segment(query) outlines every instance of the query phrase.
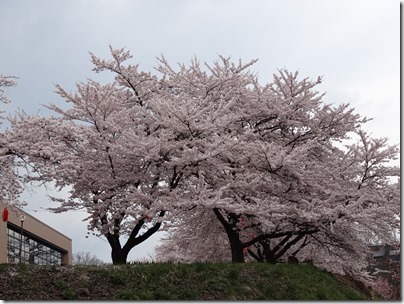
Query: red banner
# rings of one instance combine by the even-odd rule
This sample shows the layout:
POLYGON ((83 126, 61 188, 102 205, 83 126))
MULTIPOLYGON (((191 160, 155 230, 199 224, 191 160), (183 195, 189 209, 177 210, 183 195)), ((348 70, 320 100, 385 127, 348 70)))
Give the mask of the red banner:
POLYGON ((8 212, 7 208, 4 208, 2 216, 3 221, 6 222, 8 219, 8 212))

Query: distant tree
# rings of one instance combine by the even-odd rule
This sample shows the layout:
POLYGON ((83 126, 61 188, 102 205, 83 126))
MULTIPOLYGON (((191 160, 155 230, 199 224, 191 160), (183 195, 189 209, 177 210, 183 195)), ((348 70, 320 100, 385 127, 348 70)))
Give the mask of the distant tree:
POLYGON ((106 263, 96 257, 96 255, 92 254, 89 252, 76 252, 78 253, 73 253, 73 265, 103 265, 106 263))
POLYGON ((370 270, 371 274, 375 277, 375 279, 372 285, 373 289, 386 300, 401 300, 401 279, 400 242, 396 241, 385 246, 388 248, 387 256, 375 258, 370 259, 370 270), (391 255, 389 254, 394 253, 391 255))
POLYGON ((205 262, 231 262, 231 257, 229 254, 229 246, 228 239, 222 227, 211 209, 195 209, 182 216, 182 221, 177 224, 175 228, 171 228, 167 237, 162 239, 159 245, 155 248, 156 260, 159 262, 180 262, 184 263, 205 262))

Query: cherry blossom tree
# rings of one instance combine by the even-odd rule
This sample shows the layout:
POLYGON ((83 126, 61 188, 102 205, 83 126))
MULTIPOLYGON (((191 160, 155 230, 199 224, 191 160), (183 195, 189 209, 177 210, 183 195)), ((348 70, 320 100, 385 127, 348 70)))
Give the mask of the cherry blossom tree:
MULTIPOLYGON (((32 175, 27 179, 44 182, 54 182, 57 188, 71 187, 70 195, 68 199, 54 198, 61 206, 53 209, 56 213, 83 208, 89 212, 88 229, 106 237, 112 249, 111 255, 114 264, 126 263, 127 255, 131 249, 148 238, 159 229, 166 211, 161 208, 162 192, 176 187, 180 178, 177 174, 170 176, 169 184, 162 186, 171 172, 160 169, 170 148, 168 143, 156 142, 160 132, 155 113, 151 113, 147 104, 151 98, 146 91, 155 85, 155 79, 133 67, 129 72, 131 76, 130 82, 122 85, 117 71, 117 81, 111 84, 102 85, 90 79, 87 83, 77 83, 77 93, 69 93, 57 85, 57 92, 72 107, 66 110, 54 105, 47 106, 56 113, 51 117, 29 116, 22 115, 13 120, 14 130, 12 150, 24 158, 24 163, 28 163, 36 175, 32 175), (128 236, 126 243, 122 246, 120 238, 123 234, 128 236)), ((121 61, 126 59, 127 54, 118 50, 112 52, 114 63, 99 60, 92 56, 96 72, 107 68, 120 70, 121 61)))
MULTIPOLYGON (((295 256, 302 262, 309 261, 319 267, 324 268, 335 273, 348 274, 369 283, 371 278, 366 272, 369 262, 369 244, 376 242, 390 243, 395 240, 394 233, 399 227, 399 184, 390 182, 391 177, 400 175, 397 167, 388 166, 388 161, 397 157, 397 146, 387 146, 387 139, 375 139, 358 130, 358 142, 339 151, 340 155, 334 154, 335 161, 327 174, 333 173, 328 180, 335 180, 342 189, 334 189, 335 196, 327 201, 328 206, 322 206, 323 202, 319 200, 311 206, 307 203, 294 210, 290 208, 284 217, 271 211, 272 222, 268 222, 268 217, 259 216, 259 211, 254 215, 240 215, 240 224, 232 230, 237 232, 240 241, 247 252, 256 260, 274 263, 287 260, 286 256, 295 256), (313 233, 307 233, 299 228, 304 224, 312 229, 313 233), (289 230, 279 230, 280 225, 290 226, 289 230), (338 197, 343 204, 331 205, 338 197), (296 231, 292 230, 292 225, 296 226, 296 231), (277 237, 276 232, 284 234, 277 237), (277 218, 282 221, 276 223, 277 218)), ((228 242, 214 243, 209 240, 222 239, 224 232, 219 233, 213 224, 201 218, 197 218, 186 222, 156 249, 158 256, 162 257, 166 255, 173 259, 177 256, 182 261, 188 262, 209 259, 213 261, 218 258, 226 260, 228 242), (209 244, 213 245, 219 257, 211 257, 212 248, 209 244), (201 239, 199 231, 203 227, 203 240, 198 243, 196 239, 201 239)), ((315 195, 312 190, 308 195, 315 195)))
MULTIPOLYGON (((13 205, 17 203, 17 199, 21 191, 21 187, 19 182, 18 173, 15 164, 15 156, 11 152, 9 148, 9 138, 7 132, 2 132, 0 135, 0 201, 6 205, 13 205)), ((6 104, 10 102, 5 93, 3 88, 11 87, 16 85, 15 81, 16 77, 0 75, 0 103, 6 104)), ((0 127, 4 118, 2 115, 6 112, 0 109, 0 127)))
MULTIPOLYGON (((189 69, 182 65, 179 72, 174 72, 162 57, 158 69, 163 76, 159 79, 149 73, 139 71, 137 66, 124 66, 123 62, 132 57, 127 51, 111 49, 112 60, 102 60, 91 54, 95 72, 107 70, 117 75, 113 83, 104 85, 92 80, 77 84, 77 93, 69 93, 57 85, 57 93, 72 107, 66 110, 55 105, 47 106, 56 113, 51 117, 29 116, 22 115, 12 121, 14 128, 12 151, 21 156, 25 164, 29 164, 36 175, 29 176, 28 180, 55 183, 58 188, 71 187, 69 199, 52 198, 61 204, 52 211, 59 212, 83 208, 88 211, 89 229, 106 237, 111 247, 113 263, 125 263, 129 251, 157 231, 163 224, 163 219, 168 223, 176 211, 188 208, 188 202, 201 199, 198 176, 201 167, 212 165, 206 160, 221 151, 229 137, 223 134, 224 113, 230 113, 219 103, 209 103, 221 92, 226 93, 220 87, 235 80, 247 66, 239 65, 232 78, 209 77, 196 69, 199 64, 195 59, 189 69), (205 90, 190 85, 190 78, 200 83, 205 90), (122 235, 130 236, 125 244, 121 246, 120 239, 122 235), (205 97, 199 102, 194 101, 199 96, 205 97)), ((237 90, 237 85, 232 89, 229 84, 227 90, 237 90)))
POLYGON ((280 70, 280 75, 274 77, 274 83, 263 87, 255 83, 248 100, 237 118, 240 123, 238 127, 239 144, 237 149, 230 150, 225 161, 234 169, 223 173, 214 172, 210 177, 210 183, 216 186, 220 184, 227 189, 226 195, 233 201, 224 208, 214 207, 214 212, 224 227, 229 237, 234 262, 244 261, 243 249, 267 238, 282 238, 290 240, 283 251, 307 235, 318 232, 318 225, 310 225, 316 218, 303 216, 299 209, 306 205, 300 202, 304 194, 311 201, 321 193, 307 193, 308 186, 319 191, 324 191, 322 187, 313 188, 307 181, 320 182, 319 158, 325 157, 326 151, 332 149, 331 141, 342 140, 348 131, 353 130, 361 121, 358 115, 353 115, 346 105, 335 108, 322 104, 321 99, 313 89, 316 84, 305 79, 299 82, 296 74, 280 70), (267 225, 271 229, 249 241, 243 242, 240 238, 240 218, 247 217, 261 217, 254 225, 263 225, 264 219, 269 221, 267 225))
MULTIPOLYGON (((13 151, 25 157, 24 161, 32 165, 34 173, 39 173, 29 179, 45 182, 54 182, 58 188, 71 187, 69 199, 52 198, 62 204, 59 206, 52 211, 59 212, 85 208, 89 213, 89 229, 106 237, 112 249, 112 259, 114 264, 125 263, 130 250, 156 232, 161 225, 161 219, 165 213, 159 204, 161 188, 160 183, 167 175, 161 176, 158 168, 162 162, 163 153, 148 135, 158 128, 153 125, 153 119, 137 101, 133 101, 133 96, 115 84, 102 85, 90 80, 87 84, 77 84, 78 93, 71 95, 58 86, 56 92, 74 106, 66 111, 54 105, 48 107, 60 115, 59 117, 20 116, 15 122, 15 129, 13 151), (123 247, 120 242, 120 235, 130 236, 123 247), (143 123, 136 123, 141 118, 143 123)), ((169 187, 174 188, 176 185, 174 180, 169 187)), ((142 95, 143 100, 148 99, 142 95)))
MULTIPOLYGON (((390 182, 391 178, 399 175, 399 169, 384 165, 397 156, 398 148, 387 146, 387 139, 371 139, 359 127, 368 120, 357 115, 346 105, 335 107, 322 103, 321 98, 313 89, 319 82, 311 82, 307 79, 298 82, 297 74, 281 71, 274 78, 274 83, 263 87, 256 83, 245 101, 246 106, 239 105, 242 110, 232 116, 233 122, 227 125, 233 128, 229 133, 236 134, 234 138, 238 144, 217 157, 220 161, 213 166, 214 170, 204 172, 204 179, 209 187, 222 189, 222 198, 203 206, 211 206, 228 235, 233 262, 244 262, 243 251, 252 246, 258 243, 267 261, 276 262, 287 254, 294 255, 300 252, 303 258, 311 252, 322 250, 322 264, 348 272, 347 261, 365 261, 367 248, 363 240, 366 234, 386 240, 391 239, 392 231, 398 227, 399 222, 395 216, 399 214, 399 188, 390 182), (336 143, 340 145, 356 132, 361 140, 357 144, 341 150, 336 143), (340 257, 341 263, 331 263, 330 259, 340 257), (248 225, 242 224, 247 219, 248 225)), ((175 239, 181 240, 183 234, 179 231, 168 241, 179 246, 175 239)), ((350 267, 363 268, 366 264, 358 262, 350 267)), ((192 231, 192 224, 184 232, 192 231)))

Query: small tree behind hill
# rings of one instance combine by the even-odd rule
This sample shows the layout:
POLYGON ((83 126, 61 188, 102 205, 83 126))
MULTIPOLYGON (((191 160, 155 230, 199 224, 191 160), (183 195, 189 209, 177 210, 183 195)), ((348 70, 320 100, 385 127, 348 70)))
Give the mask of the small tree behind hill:
POLYGON ((98 258, 94 255, 89 252, 76 252, 78 253, 73 253, 73 265, 97 265, 97 266, 106 264, 106 263, 98 258))

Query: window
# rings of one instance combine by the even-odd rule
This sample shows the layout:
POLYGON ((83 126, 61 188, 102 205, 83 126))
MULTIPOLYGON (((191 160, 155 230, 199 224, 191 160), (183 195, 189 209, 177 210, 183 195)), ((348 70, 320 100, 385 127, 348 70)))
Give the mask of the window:
POLYGON ((8 237, 8 263, 16 263, 20 262, 20 257, 22 262, 33 264, 44 265, 60 265, 62 261, 62 253, 56 249, 52 248, 48 245, 40 241, 28 236, 24 233, 21 239, 21 234, 15 230, 11 227, 8 227, 7 231, 8 237), (20 243, 22 238, 22 245, 20 243), (21 249, 21 255, 20 252, 20 247, 21 249))

